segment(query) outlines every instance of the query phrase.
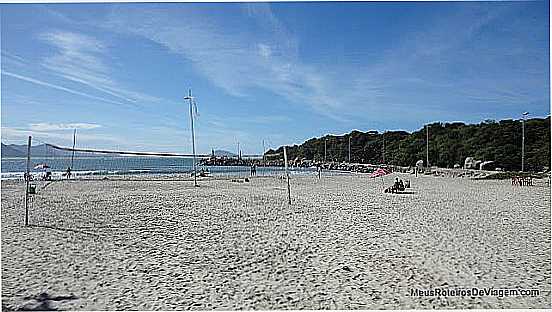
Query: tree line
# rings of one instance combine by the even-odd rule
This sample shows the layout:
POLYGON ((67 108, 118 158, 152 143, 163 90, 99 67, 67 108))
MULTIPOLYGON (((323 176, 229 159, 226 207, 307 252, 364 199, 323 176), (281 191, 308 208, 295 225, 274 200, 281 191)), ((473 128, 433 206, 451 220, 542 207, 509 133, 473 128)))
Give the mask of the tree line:
MULTIPOLYGON (((509 119, 500 121, 486 120, 478 124, 467 124, 459 122, 447 123, 433 123, 427 125, 429 134, 429 159, 430 165, 446 168, 452 168, 456 164, 463 166, 466 157, 473 157, 478 160, 487 161, 494 161, 493 166, 502 168, 508 171, 521 171, 522 139, 522 121, 509 119)), ((288 158, 292 160, 297 158, 306 160, 344 162, 349 162, 349 139, 351 162, 355 163, 386 164, 404 166, 414 166, 418 160, 426 160, 426 127, 411 133, 404 131, 389 131, 382 133, 375 131, 362 132, 357 130, 341 136, 329 135, 319 138, 313 138, 301 144, 287 147, 288 158)), ((525 121, 525 171, 540 171, 550 167, 550 116, 546 118, 533 118, 525 121)), ((275 150, 266 151, 267 158, 270 154, 283 153, 283 146, 275 150)))

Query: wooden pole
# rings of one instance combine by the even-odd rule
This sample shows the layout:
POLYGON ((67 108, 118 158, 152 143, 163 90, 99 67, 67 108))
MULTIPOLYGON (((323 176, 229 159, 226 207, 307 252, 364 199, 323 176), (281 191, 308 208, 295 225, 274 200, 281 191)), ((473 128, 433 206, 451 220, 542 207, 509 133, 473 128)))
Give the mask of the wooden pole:
POLYGON ((29 194, 30 176, 31 154, 31 140, 32 140, 31 136, 28 137, 27 156, 27 163, 25 179, 25 226, 28 226, 28 218, 29 198, 29 194))
POLYGON ((525 116, 529 115, 527 114, 529 113, 525 112, 522 115, 522 158, 521 167, 521 171, 524 172, 524 154, 525 146, 524 148, 525 142, 525 116))
POLYGON ((349 135, 348 148, 348 162, 351 163, 351 135, 349 135))
POLYGON ((383 150, 382 154, 383 164, 385 164, 385 131, 382 135, 383 143, 383 150))
POLYGON ((71 165, 70 167, 73 171, 74 167, 74 158, 76 142, 76 129, 74 129, 73 142, 73 147, 71 159, 71 165))
POLYGON ((324 162, 328 161, 327 160, 327 140, 325 137, 324 146, 324 162))
POLYGON ((291 200, 290 187, 290 181, 288 169, 288 162, 286 148, 284 145, 284 154, 285 170, 287 181, 288 199, 288 204, 292 205, 291 204, 291 200))
POLYGON ((263 166, 265 162, 265 142, 263 138, 262 142, 263 148, 262 156, 263 166))
POLYGON ((430 166, 429 161, 429 128, 427 124, 426 127, 426 165, 429 169, 430 166))

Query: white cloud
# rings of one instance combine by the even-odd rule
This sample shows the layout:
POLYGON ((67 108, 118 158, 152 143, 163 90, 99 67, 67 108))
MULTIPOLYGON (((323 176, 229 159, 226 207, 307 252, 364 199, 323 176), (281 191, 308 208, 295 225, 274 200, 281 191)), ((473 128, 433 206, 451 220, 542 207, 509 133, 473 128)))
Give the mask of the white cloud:
POLYGON ((262 57, 267 58, 271 56, 272 55, 272 51, 270 47, 271 46, 269 46, 265 44, 260 43, 257 45, 259 53, 262 57))
MULTIPOLYGON (((49 143, 69 146, 73 140, 73 132, 68 130, 64 131, 42 131, 24 128, 9 127, 3 126, 1 128, 1 138, 3 143, 10 144, 22 144, 26 143, 28 136, 32 136, 33 145, 37 143, 49 143)), ((112 146, 115 144, 123 144, 129 141, 121 138, 110 135, 83 133, 77 133, 77 140, 80 146, 96 146, 99 144, 105 144, 108 146, 112 146)))
POLYGON ((57 123, 59 124, 51 123, 35 123, 29 125, 31 130, 36 131, 58 131, 63 130, 84 129, 88 129, 86 130, 100 128, 101 125, 90 123, 57 123))
POLYGON ((63 50, 64 53, 80 58, 85 57, 87 53, 94 52, 98 53, 105 51, 105 45, 98 40, 92 37, 81 34, 61 31, 53 31, 55 32, 43 33, 38 37, 41 39, 47 41, 63 50))

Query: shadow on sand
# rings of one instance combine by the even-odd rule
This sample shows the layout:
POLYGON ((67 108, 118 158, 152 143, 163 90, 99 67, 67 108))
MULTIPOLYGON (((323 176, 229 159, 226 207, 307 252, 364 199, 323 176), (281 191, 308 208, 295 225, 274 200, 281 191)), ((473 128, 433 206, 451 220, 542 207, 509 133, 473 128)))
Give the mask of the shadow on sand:
POLYGON ((59 310, 51 303, 59 301, 75 300, 79 298, 72 294, 67 296, 52 296, 47 293, 42 293, 36 296, 26 297, 23 299, 31 301, 14 310, 10 309, 7 307, 3 306, 3 311, 55 311, 59 310))
POLYGON ((73 229, 60 227, 45 225, 32 225, 31 223, 30 227, 37 228, 49 229, 59 231, 67 232, 71 232, 81 234, 88 235, 96 237, 97 237, 101 236, 95 233, 85 231, 73 229))

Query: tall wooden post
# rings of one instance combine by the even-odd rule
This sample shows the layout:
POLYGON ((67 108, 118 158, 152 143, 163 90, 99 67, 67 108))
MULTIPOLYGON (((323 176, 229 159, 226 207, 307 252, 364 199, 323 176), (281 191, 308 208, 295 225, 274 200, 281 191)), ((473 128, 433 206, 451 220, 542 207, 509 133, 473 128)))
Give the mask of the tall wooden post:
POLYGON ((32 137, 30 136, 28 137, 27 156, 27 164, 25 178, 25 226, 28 226, 28 218, 29 198, 30 176, 31 156, 31 143, 32 137))
POLYGON ((324 146, 324 162, 328 161, 327 160, 327 140, 325 137, 324 146))
POLYGON ((429 128, 427 124, 426 127, 426 164, 428 168, 430 167, 429 160, 429 128))
POLYGON ((525 142, 525 117, 529 114, 528 112, 524 112, 522 115, 522 158, 521 167, 521 171, 524 172, 524 164, 525 164, 524 160, 525 146, 524 148, 525 142))
POLYGON ((351 135, 349 135, 348 146, 348 162, 351 163, 351 135))
POLYGON ((383 149, 382 154, 383 164, 385 164, 385 131, 382 135, 383 143, 383 149))
POLYGON ((71 170, 74 170, 74 157, 75 153, 76 137, 76 129, 74 129, 73 142, 73 147, 71 159, 71 167, 70 165, 71 170))
POLYGON ((284 145, 284 154, 285 170, 287 181, 288 199, 288 204, 292 205, 291 204, 291 200, 290 187, 290 181, 288 169, 288 162, 286 148, 284 145))
POLYGON ((264 166, 265 160, 265 142, 263 138, 262 143, 263 150, 262 153, 262 162, 264 166))

